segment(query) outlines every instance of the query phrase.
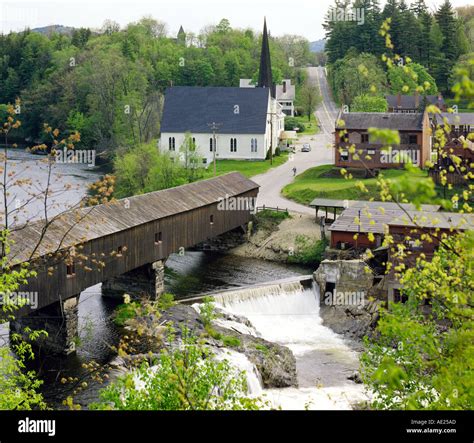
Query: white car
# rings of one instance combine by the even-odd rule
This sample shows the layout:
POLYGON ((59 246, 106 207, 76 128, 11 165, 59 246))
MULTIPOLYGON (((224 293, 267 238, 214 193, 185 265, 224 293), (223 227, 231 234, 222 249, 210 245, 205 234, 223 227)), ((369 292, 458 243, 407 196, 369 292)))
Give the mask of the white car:
POLYGON ((311 148, 310 144, 306 143, 302 146, 301 152, 310 152, 311 150, 311 148))

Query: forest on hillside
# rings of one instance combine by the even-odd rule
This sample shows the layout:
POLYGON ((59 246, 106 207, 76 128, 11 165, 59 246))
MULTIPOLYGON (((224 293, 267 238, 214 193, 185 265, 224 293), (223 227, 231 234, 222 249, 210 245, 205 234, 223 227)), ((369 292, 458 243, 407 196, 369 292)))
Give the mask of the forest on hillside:
MULTIPOLYGON (((149 16, 123 28, 111 21, 106 21, 98 32, 83 28, 65 32, 55 32, 53 28, 46 33, 29 30, 0 36, 0 113, 6 114, 6 104, 21 100, 22 125, 17 140, 33 143, 44 141, 43 126, 45 122, 66 134, 77 131, 82 135, 77 147, 94 149, 105 158, 112 158, 115 153, 125 151, 130 147, 149 142, 157 137, 164 90, 171 85, 208 86, 239 86, 239 78, 256 78, 260 54, 261 34, 249 29, 233 29, 227 19, 222 19, 219 24, 205 27, 199 34, 188 33, 179 37, 170 35, 166 24, 149 16)), ((270 39, 274 79, 290 78, 299 86, 305 81, 303 68, 314 59, 307 40, 294 34, 270 39)))
POLYGON ((329 79, 335 98, 340 104, 355 105, 358 110, 380 110, 380 101, 378 109, 376 99, 386 93, 395 93, 412 94, 422 85, 425 94, 434 94, 441 93, 448 98, 452 96, 451 88, 457 81, 456 73, 459 68, 474 70, 474 66, 468 62, 474 57, 474 6, 454 8, 448 0, 443 3, 435 10, 430 10, 427 6, 425 0, 415 0, 410 3, 404 0, 388 0, 382 9, 379 0, 335 1, 336 11, 351 11, 355 8, 364 8, 363 24, 353 20, 330 20, 335 14, 329 15, 324 25, 326 32, 326 48, 329 79), (390 34, 393 47, 387 50, 384 39, 379 32, 385 19, 390 19, 390 34), (383 57, 392 58, 395 54, 401 58, 390 68, 383 61, 383 57), (418 76, 410 77, 404 67, 409 63, 418 76), (377 109, 361 109, 357 106, 362 102, 369 103, 377 109))

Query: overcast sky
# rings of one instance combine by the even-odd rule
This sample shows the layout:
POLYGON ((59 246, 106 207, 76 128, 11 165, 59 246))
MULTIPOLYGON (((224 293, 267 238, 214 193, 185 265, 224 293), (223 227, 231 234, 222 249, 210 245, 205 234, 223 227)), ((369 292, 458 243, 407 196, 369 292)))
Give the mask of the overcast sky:
MULTIPOLYGON (((140 18, 145 15, 150 15, 167 23, 171 33, 175 34, 181 25, 187 30, 197 32, 206 25, 218 23, 222 18, 228 18, 233 27, 261 30, 264 15, 266 16, 270 32, 275 36, 287 33, 303 35, 311 41, 324 37, 323 20, 329 6, 335 4, 333 0, 249 0, 135 0, 131 1, 115 0, 64 0, 60 1, 28 0, 0 0, 0 32, 18 31, 28 27, 32 28, 55 24, 59 24, 67 26, 99 28, 106 19, 114 20, 123 26, 140 18)), ((471 0, 450 0, 455 7, 469 4, 471 0)), ((426 4, 433 9, 444 0, 427 0, 426 4)))

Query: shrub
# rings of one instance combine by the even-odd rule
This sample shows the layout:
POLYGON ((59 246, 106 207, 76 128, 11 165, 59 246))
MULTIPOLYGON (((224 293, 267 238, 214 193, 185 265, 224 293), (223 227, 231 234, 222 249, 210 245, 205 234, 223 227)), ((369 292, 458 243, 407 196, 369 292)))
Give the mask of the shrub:
POLYGON ((288 261, 292 263, 296 263, 314 266, 320 263, 322 260, 324 252, 327 246, 327 241, 326 239, 311 241, 308 237, 303 235, 296 236, 296 250, 294 254, 288 256, 288 261))
POLYGON ((174 299, 174 295, 169 293, 163 293, 159 298, 158 302, 158 306, 160 310, 164 311, 175 305, 176 303, 174 299))
POLYGON ((155 366, 151 367, 148 362, 144 362, 137 370, 120 377, 100 393, 101 402, 92 405, 92 409, 121 410, 258 410, 261 404, 261 399, 248 397, 245 373, 231 367, 227 360, 218 361, 207 347, 199 343, 183 328, 183 345, 179 347, 168 346, 161 351, 155 366))
POLYGON ((212 298, 210 297, 204 297, 203 302, 200 306, 200 316, 201 320, 205 327, 206 326, 210 326, 212 322, 216 317, 217 319, 217 314, 215 311, 215 306, 212 298))

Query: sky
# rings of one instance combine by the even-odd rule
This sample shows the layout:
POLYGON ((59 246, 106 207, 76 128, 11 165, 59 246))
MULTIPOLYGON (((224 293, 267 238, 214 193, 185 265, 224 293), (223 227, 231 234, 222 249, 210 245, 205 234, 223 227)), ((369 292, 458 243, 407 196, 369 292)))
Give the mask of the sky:
MULTIPOLYGON (((32 28, 58 24, 66 26, 100 28, 106 19, 114 20, 122 26, 148 15, 167 23, 171 34, 176 34, 181 24, 186 31, 198 32, 205 26, 218 23, 222 18, 227 18, 233 27, 261 30, 265 15, 271 35, 296 34, 301 35, 312 41, 324 38, 324 32, 322 25, 328 7, 334 4, 334 0, 299 0, 295 2, 288 0, 135 0, 131 1, 115 0, 0 0, 0 32, 20 31, 27 27, 32 28)), ((434 10, 444 0, 426 0, 427 7, 434 10)), ((469 4, 471 0, 451 0, 452 6, 461 6, 469 4)))

